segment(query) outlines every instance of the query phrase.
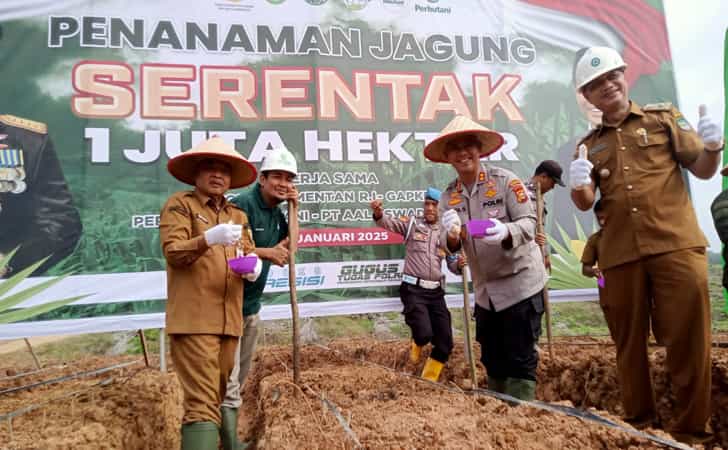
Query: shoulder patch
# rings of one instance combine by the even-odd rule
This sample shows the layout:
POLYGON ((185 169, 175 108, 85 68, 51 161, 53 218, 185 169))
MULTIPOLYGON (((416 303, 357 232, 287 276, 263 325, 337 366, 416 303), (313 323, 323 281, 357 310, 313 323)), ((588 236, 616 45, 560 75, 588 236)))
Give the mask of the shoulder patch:
POLYGON ((673 107, 672 103, 670 102, 659 102, 661 103, 656 103, 648 104, 643 107, 642 108, 643 111, 670 111, 673 107))
POLYGON ((0 122, 13 127, 24 129, 37 133, 42 134, 47 134, 47 124, 39 122, 10 115, 0 115, 0 122))
POLYGON ((179 205, 173 205, 167 208, 168 212, 181 214, 182 215, 187 216, 188 212, 183 206, 179 205))
POLYGON ((509 182, 508 186, 514 194, 518 203, 525 203, 528 199, 523 183, 518 179, 514 179, 509 182))
POLYGON ((461 203, 462 199, 461 194, 457 191, 456 191, 452 193, 448 202, 448 205, 451 206, 457 205, 461 203))
POLYGON ((408 218, 410 217, 406 216, 403 215, 399 217, 399 220, 404 223, 408 223, 410 219, 408 218))
POLYGON ((509 178, 516 177, 516 175, 512 172, 499 166, 489 165, 488 168, 488 174, 489 176, 493 176, 509 178))

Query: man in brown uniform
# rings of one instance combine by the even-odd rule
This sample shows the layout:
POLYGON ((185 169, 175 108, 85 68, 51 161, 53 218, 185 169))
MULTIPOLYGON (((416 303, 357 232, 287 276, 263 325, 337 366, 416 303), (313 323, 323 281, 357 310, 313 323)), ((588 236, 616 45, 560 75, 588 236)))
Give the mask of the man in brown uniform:
POLYGON ((668 103, 640 106, 629 100, 624 73, 626 67, 620 55, 611 48, 594 47, 587 50, 577 64, 575 82, 587 100, 603 112, 602 124, 585 137, 579 146, 579 156, 570 165, 571 197, 579 209, 588 210, 594 202, 596 189, 600 190, 603 209, 608 218, 600 239, 599 262, 605 281, 601 305, 617 350, 617 365, 626 420, 638 426, 649 425, 657 417, 648 364, 647 345, 650 323, 658 342, 667 346, 666 362, 676 397, 675 420, 667 426, 675 438, 689 443, 709 441, 712 435, 709 426, 711 377, 711 326, 707 277, 706 240, 698 225, 681 168, 685 168, 699 178, 710 178, 717 169, 723 144, 719 128, 706 116, 701 117, 697 134, 678 110, 668 103))
POLYGON ((377 225, 403 236, 406 252, 400 295, 404 307, 403 312, 406 324, 411 328, 413 340, 409 357, 413 363, 418 362, 422 347, 431 342, 433 348, 423 368, 422 377, 434 382, 438 381, 441 370, 448 359, 453 347, 451 316, 445 301, 443 283, 442 262, 447 253, 447 236, 438 222, 438 204, 440 200, 441 191, 428 187, 425 196, 423 217, 405 217, 397 218, 384 214, 382 200, 373 200, 370 205, 377 225))
POLYGON ((472 273, 475 297, 476 340, 481 344, 481 360, 487 369, 489 388, 525 400, 534 399, 538 356, 535 345, 540 333, 542 315, 544 311, 543 294, 547 278, 539 248, 533 240, 536 230, 536 214, 523 183, 512 172, 490 165, 481 164, 480 159, 494 152, 502 145, 503 139, 499 134, 484 127, 463 116, 456 116, 424 150, 425 158, 435 162, 449 163, 457 173, 457 179, 450 184, 443 194, 440 203, 442 222, 448 233, 448 249, 453 252, 463 247, 472 273), (460 224, 471 219, 490 220, 493 226, 487 229, 483 238, 460 232, 460 224))
POLYGON ((229 188, 238 188, 252 183, 256 177, 256 169, 219 137, 214 137, 169 160, 168 169, 173 176, 183 182, 195 186, 194 190, 175 193, 167 201, 161 211, 160 226, 160 240, 167 263, 167 287, 166 328, 171 340, 172 359, 183 391, 182 448, 190 450, 217 449, 218 430, 221 423, 220 405, 225 392, 225 386, 233 367, 236 347, 242 332, 242 305, 243 279, 228 267, 227 260, 236 257, 237 248, 249 255, 254 249, 245 213, 226 200, 224 195, 229 188))

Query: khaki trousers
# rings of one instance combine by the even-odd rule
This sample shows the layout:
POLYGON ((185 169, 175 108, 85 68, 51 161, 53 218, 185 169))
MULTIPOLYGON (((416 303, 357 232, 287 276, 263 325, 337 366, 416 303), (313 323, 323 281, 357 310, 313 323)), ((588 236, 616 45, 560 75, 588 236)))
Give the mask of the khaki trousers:
POLYGON ((170 338, 172 360, 182 388, 184 397, 183 402, 184 414, 182 424, 204 421, 211 421, 221 425, 220 405, 224 396, 227 382, 233 367, 235 356, 235 351, 239 338, 235 336, 195 334, 186 335, 179 334, 172 334, 170 338))
POLYGON ((693 248, 653 256, 605 270, 605 288, 601 291, 600 302, 612 337, 616 345, 618 374, 626 419, 636 421, 647 420, 656 416, 654 395, 650 375, 647 348, 650 325, 659 344, 666 346, 666 363, 676 397, 674 421, 669 427, 670 431, 693 434, 709 431, 711 376, 711 324, 706 253, 703 248, 693 248))
POLYGON ((234 366, 227 384, 226 394, 222 406, 232 408, 238 408, 242 405, 241 389, 244 385, 246 379, 252 365, 252 361, 262 327, 259 314, 244 316, 244 334, 240 339, 236 353, 234 366))

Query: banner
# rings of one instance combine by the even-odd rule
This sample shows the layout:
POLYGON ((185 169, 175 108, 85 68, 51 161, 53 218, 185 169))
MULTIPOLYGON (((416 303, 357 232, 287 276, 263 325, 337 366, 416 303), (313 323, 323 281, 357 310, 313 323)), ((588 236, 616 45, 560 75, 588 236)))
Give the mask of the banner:
MULTIPOLYGON (((400 270, 403 253, 401 237, 374 226, 368 204, 372 199, 382 199, 386 213, 401 217, 421 214, 426 187, 445 188, 456 176, 450 166, 425 161, 421 150, 455 114, 464 114, 503 134, 506 145, 487 159, 529 179, 540 160, 554 159, 567 169, 577 141, 597 119, 591 107, 573 90, 572 73, 575 53, 584 46, 606 45, 619 49, 626 62, 631 97, 641 103, 676 100, 664 15, 661 0, 570 1, 550 0, 211 0, 207 1, 62 0, 51 2, 32 0, 0 4, 0 188, 0 254, 21 246, 4 278, 51 254, 34 277, 74 274, 18 307, 79 295, 85 298, 29 320, 45 322, 163 313, 166 288, 158 230, 160 205, 173 193, 187 188, 166 172, 167 160, 214 134, 224 138, 256 166, 269 149, 285 145, 298 159, 301 238, 297 264, 302 268, 301 303, 394 298, 399 279, 345 282, 344 268, 388 264, 400 270)), ((547 228, 558 258, 573 262, 573 251, 595 228, 591 213, 578 212, 564 187, 547 194, 547 228)), ((595 281, 582 277, 576 263, 552 277, 551 289, 592 289, 595 281)), ((287 277, 274 270, 264 297, 267 305, 287 302, 287 277)), ((34 322, 25 322, 31 336, 34 322)), ((447 291, 459 292, 456 282, 447 291)))

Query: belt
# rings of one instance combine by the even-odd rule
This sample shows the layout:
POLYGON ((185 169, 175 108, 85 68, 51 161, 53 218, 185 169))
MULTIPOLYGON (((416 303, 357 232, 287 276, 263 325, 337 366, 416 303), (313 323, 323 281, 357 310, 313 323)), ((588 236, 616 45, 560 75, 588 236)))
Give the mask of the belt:
POLYGON ((406 274, 402 274, 402 281, 406 283, 414 285, 419 286, 426 289, 437 289, 441 285, 439 281, 432 281, 426 280, 406 274))

